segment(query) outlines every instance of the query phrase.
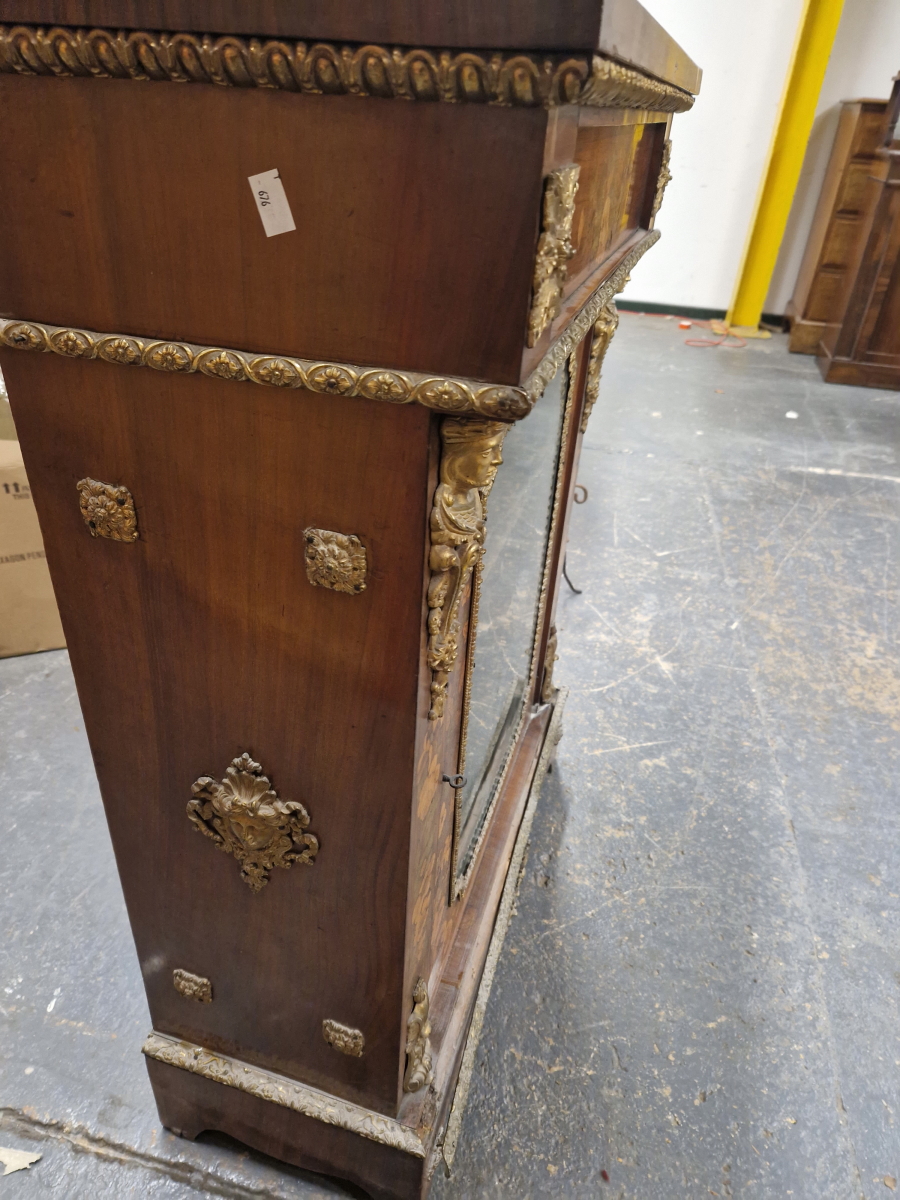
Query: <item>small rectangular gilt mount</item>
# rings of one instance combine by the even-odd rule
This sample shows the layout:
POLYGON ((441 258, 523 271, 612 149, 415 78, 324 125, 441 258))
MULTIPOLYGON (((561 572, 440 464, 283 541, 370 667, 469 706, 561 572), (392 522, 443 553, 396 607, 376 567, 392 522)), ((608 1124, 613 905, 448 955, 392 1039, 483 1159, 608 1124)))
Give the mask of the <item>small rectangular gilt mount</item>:
POLYGON ((349 594, 357 594, 366 589, 367 557, 366 550, 356 535, 348 535, 333 531, 309 527, 302 532, 306 543, 305 557, 307 578, 311 584, 349 594))
POLYGON ((203 1003, 212 1003, 212 987, 209 979, 195 975, 182 969, 174 969, 173 974, 173 981, 175 989, 184 997, 203 1003))
POLYGON ((108 484, 91 478, 84 478, 77 483, 80 500, 80 512, 93 537, 103 537, 123 542, 134 542, 138 537, 137 519, 132 495, 126 487, 108 484))
POLYGON ((330 1019, 324 1019, 322 1025, 324 1040, 335 1049, 348 1056, 361 1057, 364 1050, 364 1036, 361 1031, 344 1025, 330 1019))

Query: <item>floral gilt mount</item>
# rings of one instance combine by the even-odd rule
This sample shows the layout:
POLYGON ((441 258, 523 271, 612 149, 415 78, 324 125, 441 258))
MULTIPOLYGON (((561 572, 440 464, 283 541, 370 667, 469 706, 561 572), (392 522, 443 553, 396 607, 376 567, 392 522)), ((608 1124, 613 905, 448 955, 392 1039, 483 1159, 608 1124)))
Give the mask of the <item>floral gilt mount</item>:
POLYGON ((193 796, 187 807, 187 815, 198 830, 208 837, 223 851, 234 856, 241 865, 241 876, 254 892, 258 892, 269 882, 269 873, 273 867, 289 868, 294 862, 312 865, 319 848, 317 836, 306 832, 310 822, 309 813, 301 802, 280 800, 260 766, 246 753, 232 761, 221 782, 205 775, 196 780, 192 787, 193 796))

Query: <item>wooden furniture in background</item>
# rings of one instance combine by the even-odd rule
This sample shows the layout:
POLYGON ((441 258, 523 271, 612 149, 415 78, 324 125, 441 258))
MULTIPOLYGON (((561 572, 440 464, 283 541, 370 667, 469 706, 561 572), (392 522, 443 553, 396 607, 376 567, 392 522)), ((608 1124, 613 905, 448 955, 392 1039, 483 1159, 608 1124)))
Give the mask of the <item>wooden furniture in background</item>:
POLYGON ((614 295, 657 235, 652 226, 667 180, 671 115, 690 108, 700 73, 635 0, 527 2, 419 4, 56 0, 0 0, 0 104, 17 115, 0 130, 0 355, 35 496, 154 1023, 144 1049, 163 1124, 189 1137, 214 1128, 301 1167, 343 1175, 382 1197, 421 1197, 441 1154, 453 1155, 473 1048, 466 1038, 489 950, 505 929, 500 900, 560 727, 560 693, 553 683, 554 609, 579 447, 615 321, 614 295), (283 187, 279 233, 266 235, 283 187))
POLYGON ((785 313, 790 328, 789 349, 796 353, 816 354, 827 321, 833 316, 866 216, 866 204, 871 198, 868 181, 883 134, 886 100, 862 99, 843 102, 836 135, 794 291, 785 313))
POLYGON ((897 138, 897 125, 900 118, 900 78, 898 74, 882 125, 882 136, 866 183, 868 194, 863 205, 866 213, 853 257, 848 266, 835 307, 820 340, 818 362, 825 381, 900 390, 900 142, 897 138))

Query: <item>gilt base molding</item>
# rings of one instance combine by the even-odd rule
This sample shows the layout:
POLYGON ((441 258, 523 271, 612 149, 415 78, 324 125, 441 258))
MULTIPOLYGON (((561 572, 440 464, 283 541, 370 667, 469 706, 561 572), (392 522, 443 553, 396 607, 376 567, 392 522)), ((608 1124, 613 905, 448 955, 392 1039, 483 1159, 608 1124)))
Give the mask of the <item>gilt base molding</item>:
POLYGON ((196 1044, 151 1031, 141 1049, 145 1056, 203 1077, 348 1131, 423 1159, 426 1155, 426 1146, 414 1130, 391 1118, 270 1071, 246 1063, 230 1056, 213 1052, 196 1044))

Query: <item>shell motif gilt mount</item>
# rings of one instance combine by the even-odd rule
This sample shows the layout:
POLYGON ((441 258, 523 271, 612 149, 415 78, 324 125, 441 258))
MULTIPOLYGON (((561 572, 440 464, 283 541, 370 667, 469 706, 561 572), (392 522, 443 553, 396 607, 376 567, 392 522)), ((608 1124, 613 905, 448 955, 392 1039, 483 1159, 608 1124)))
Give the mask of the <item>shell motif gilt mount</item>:
POLYGON ((246 753, 233 760, 221 781, 202 775, 192 786, 193 797, 187 806, 187 814, 196 829, 212 840, 220 850, 235 857, 241 865, 241 877, 254 892, 258 892, 269 882, 269 873, 273 867, 289 868, 295 863, 312 865, 319 848, 317 836, 306 832, 310 822, 309 813, 301 802, 280 800, 260 766, 246 753))

